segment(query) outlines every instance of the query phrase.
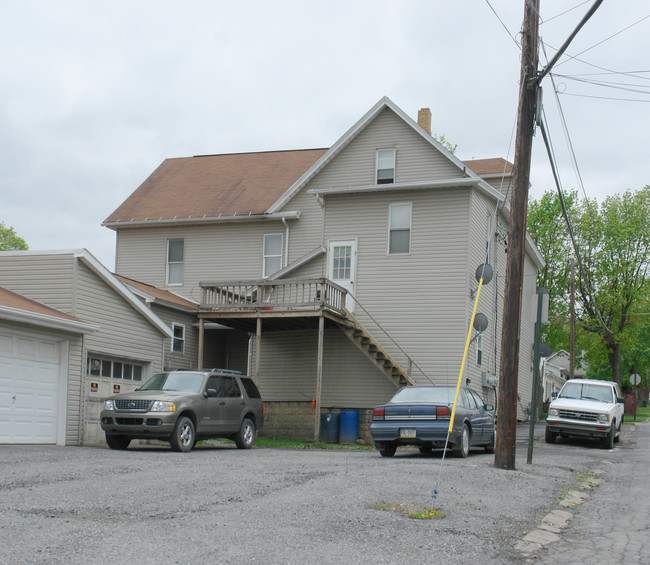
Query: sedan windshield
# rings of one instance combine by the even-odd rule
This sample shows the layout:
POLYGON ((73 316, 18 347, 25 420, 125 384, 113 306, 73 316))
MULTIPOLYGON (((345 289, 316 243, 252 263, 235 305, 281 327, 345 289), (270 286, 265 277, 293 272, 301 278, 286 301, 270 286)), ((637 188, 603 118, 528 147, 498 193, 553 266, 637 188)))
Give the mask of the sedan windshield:
POLYGON ((612 390, 610 386, 604 386, 592 384, 572 382, 565 384, 558 397, 563 398, 589 400, 612 403, 613 401, 612 394, 612 390))
POLYGON ((390 401, 391 404, 398 403, 417 403, 421 402, 428 403, 435 403, 452 404, 454 400, 456 391, 455 387, 450 387, 442 386, 440 387, 406 387, 400 390, 390 401))
POLYGON ((139 390, 181 391, 182 392, 196 393, 200 392, 204 377, 201 373, 179 372, 174 372, 172 373, 163 373, 155 375, 144 384, 139 390))

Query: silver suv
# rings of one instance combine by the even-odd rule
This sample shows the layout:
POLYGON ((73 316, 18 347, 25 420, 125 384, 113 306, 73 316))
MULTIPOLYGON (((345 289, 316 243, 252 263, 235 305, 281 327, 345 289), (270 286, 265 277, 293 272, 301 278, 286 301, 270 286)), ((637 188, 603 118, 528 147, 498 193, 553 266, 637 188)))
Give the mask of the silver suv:
POLYGON ((238 372, 219 369, 206 370, 180 370, 156 374, 134 392, 115 395, 106 400, 100 418, 108 446, 113 449, 125 450, 133 439, 157 439, 169 441, 173 450, 184 452, 190 451, 199 439, 226 438, 234 440, 238 448, 247 449, 252 446, 257 433, 262 429, 264 420, 262 399, 254 381, 238 372))
POLYGON ((612 449, 615 441, 619 440, 624 416, 624 400, 621 396, 618 386, 615 382, 598 380, 574 379, 566 382, 555 399, 550 403, 548 416, 546 422, 545 439, 547 443, 553 443, 558 435, 565 437, 576 437, 600 439, 604 448, 612 449))

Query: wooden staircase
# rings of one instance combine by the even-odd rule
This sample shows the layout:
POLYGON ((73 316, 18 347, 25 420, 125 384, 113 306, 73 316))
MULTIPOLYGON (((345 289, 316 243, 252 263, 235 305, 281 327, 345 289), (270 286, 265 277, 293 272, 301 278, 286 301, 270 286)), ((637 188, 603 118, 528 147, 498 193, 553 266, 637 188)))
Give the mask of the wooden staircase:
POLYGON ((351 312, 344 308, 345 314, 348 319, 351 323, 350 325, 339 325, 340 329, 377 368, 398 387, 410 385, 414 385, 415 383, 408 374, 388 353, 372 336, 356 318, 351 312))

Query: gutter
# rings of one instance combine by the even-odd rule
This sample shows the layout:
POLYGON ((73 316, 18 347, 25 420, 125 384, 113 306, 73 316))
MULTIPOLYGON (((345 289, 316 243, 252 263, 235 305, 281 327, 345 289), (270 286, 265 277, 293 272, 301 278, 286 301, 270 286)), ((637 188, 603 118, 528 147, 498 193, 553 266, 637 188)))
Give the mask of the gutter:
POLYGON ((101 226, 112 229, 136 227, 155 225, 190 225, 210 223, 260 221, 293 219, 297 221, 300 217, 300 211, 287 211, 288 212, 254 214, 250 213, 248 215, 214 216, 191 217, 183 218, 176 217, 172 218, 146 218, 143 220, 119 220, 110 222, 104 221, 101 226))

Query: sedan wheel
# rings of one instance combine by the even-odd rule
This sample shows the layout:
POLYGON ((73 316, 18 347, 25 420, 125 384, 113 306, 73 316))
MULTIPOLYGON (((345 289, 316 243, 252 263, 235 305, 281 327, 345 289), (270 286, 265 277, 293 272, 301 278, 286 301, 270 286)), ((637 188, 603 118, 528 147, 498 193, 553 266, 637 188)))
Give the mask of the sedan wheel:
POLYGON ((170 443, 173 450, 180 452, 189 452, 195 444, 195 430, 193 422, 189 417, 183 416, 177 422, 170 438, 170 443))
POLYGON ((453 448, 453 453, 456 457, 465 458, 469 455, 470 438, 470 434, 468 426, 464 423, 460 440, 458 445, 453 448))

